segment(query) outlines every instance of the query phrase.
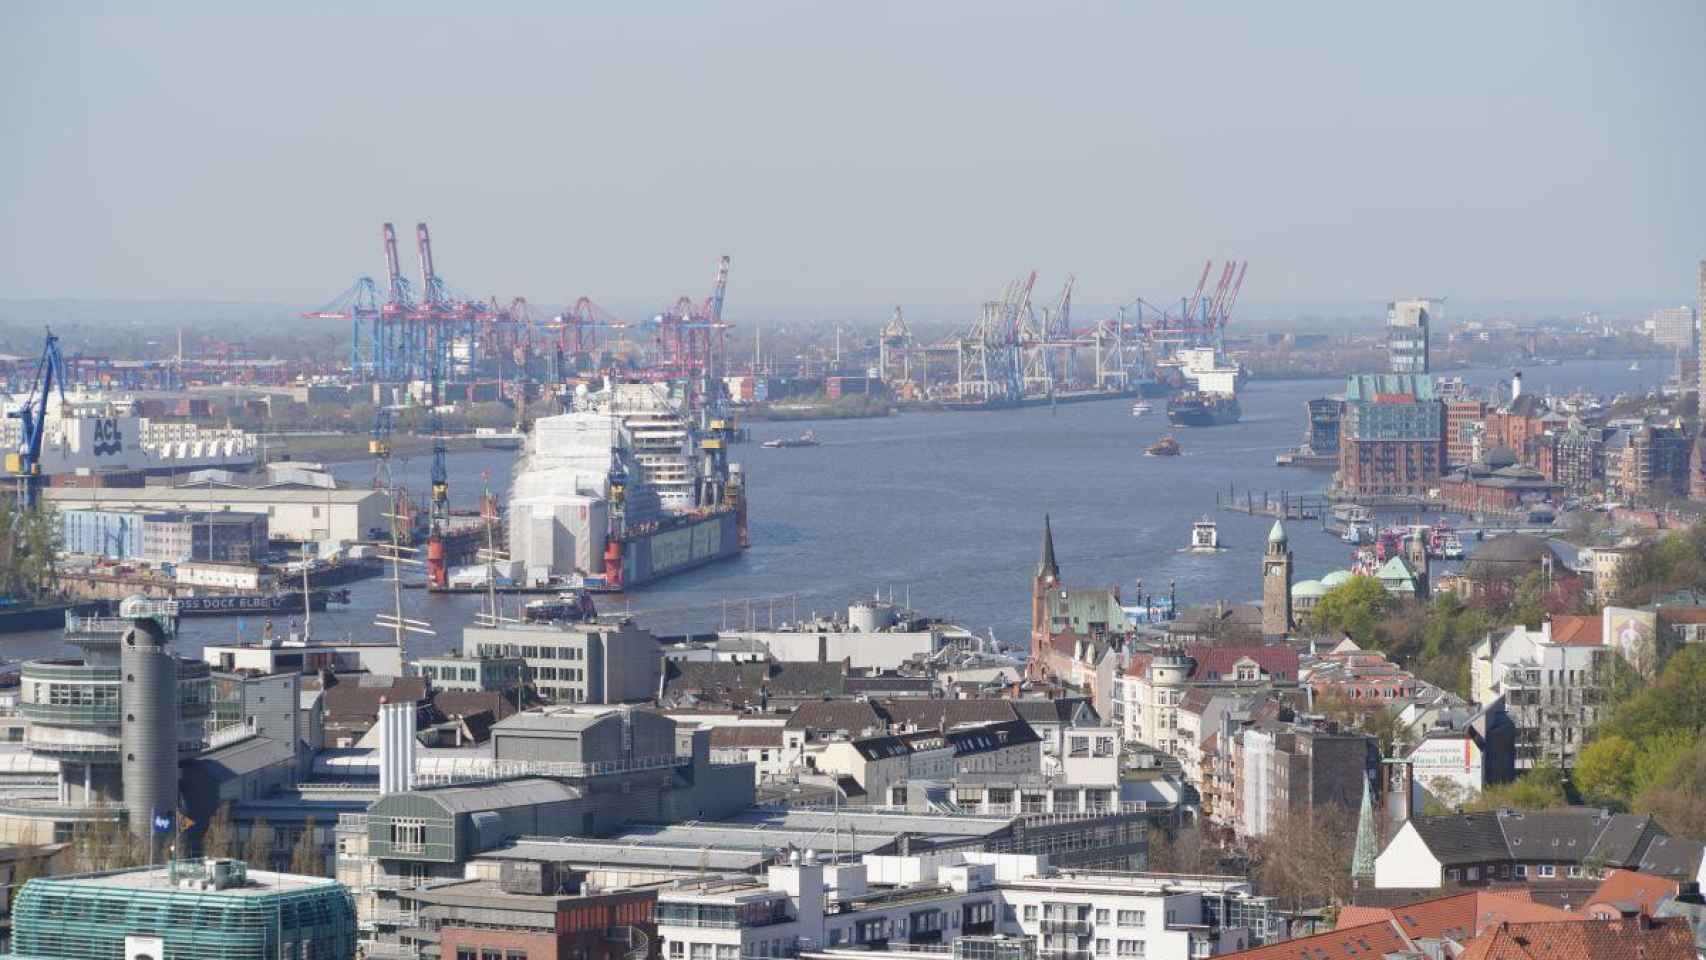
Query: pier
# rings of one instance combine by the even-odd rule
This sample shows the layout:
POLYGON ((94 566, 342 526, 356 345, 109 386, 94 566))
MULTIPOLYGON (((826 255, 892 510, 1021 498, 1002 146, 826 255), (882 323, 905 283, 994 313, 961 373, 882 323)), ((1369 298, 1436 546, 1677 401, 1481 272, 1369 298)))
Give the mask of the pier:
POLYGON ((1329 499, 1320 495, 1295 495, 1283 490, 1275 494, 1264 490, 1258 494, 1252 491, 1246 491, 1240 496, 1230 484, 1227 491, 1215 494, 1217 509, 1257 516, 1268 516, 1283 520, 1316 520, 1325 516, 1330 506, 1329 499))

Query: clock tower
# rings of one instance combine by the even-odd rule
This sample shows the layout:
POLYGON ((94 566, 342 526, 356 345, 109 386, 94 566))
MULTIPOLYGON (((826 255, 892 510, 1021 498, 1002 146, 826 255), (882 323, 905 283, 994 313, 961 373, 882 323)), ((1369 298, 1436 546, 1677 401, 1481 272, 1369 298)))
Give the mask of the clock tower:
POLYGON ((1293 569, 1293 558, 1282 522, 1277 519, 1268 536, 1266 552, 1263 559, 1262 628, 1265 637, 1281 637, 1289 635, 1293 626, 1291 596, 1293 569))

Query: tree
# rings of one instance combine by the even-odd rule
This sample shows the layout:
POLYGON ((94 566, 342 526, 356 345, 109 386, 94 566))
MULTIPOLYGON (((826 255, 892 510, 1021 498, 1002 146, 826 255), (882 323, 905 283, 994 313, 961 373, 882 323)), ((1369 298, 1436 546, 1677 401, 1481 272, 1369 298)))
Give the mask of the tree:
POLYGON ((1636 812, 1652 814, 1674 837, 1706 842, 1706 806, 1700 799, 1706 795, 1706 744, 1692 743, 1685 752, 1674 757, 1654 782, 1643 788, 1635 797, 1633 808, 1636 812))
POLYGON ((1673 655, 1653 684, 1639 690, 1617 705, 1605 730, 1637 743, 1674 731, 1699 736, 1706 728, 1706 647, 1690 645, 1673 655))
POLYGON ((1317 632, 1323 634, 1347 634, 1359 643, 1370 640, 1383 614, 1393 607, 1394 600, 1377 579, 1367 576, 1355 576, 1329 591, 1317 603, 1310 614, 1310 626, 1317 632))
POLYGON ((1572 772, 1573 779, 1584 797, 1588 802, 1625 806, 1633 797, 1637 788, 1637 765, 1641 751, 1631 742, 1621 736, 1609 735, 1600 737, 1585 747, 1578 758, 1572 772))
POLYGON ((252 824, 244 848, 243 860, 256 869, 271 869, 272 865, 273 832, 265 821, 256 819, 252 824))
POLYGON ((289 869, 291 873, 308 876, 321 876, 325 874, 325 865, 316 836, 316 823, 310 816, 305 823, 304 828, 293 849, 289 869))
POLYGON ((1330 804, 1320 804, 1307 811, 1284 814, 1268 833, 1259 840, 1254 879, 1260 894, 1276 897, 1284 909, 1299 910, 1323 907, 1334 902, 1348 902, 1351 889, 1350 871, 1357 828, 1357 817, 1352 811, 1330 804))
POLYGON ((1204 846, 1204 839, 1199 828, 1193 823, 1171 830, 1154 829, 1150 831, 1146 869, 1156 872, 1171 873, 1198 873, 1213 872, 1218 859, 1213 850, 1204 846))
POLYGON ((232 802, 226 802, 218 807, 205 829, 202 839, 203 856, 215 858, 231 858, 237 853, 234 826, 232 820, 232 802))
POLYGON ((1537 810, 1561 808, 1570 805, 1565 789, 1562 771, 1556 766, 1545 764, 1533 768, 1512 782, 1486 787, 1479 796, 1464 805, 1465 812, 1490 811, 1504 809, 1537 810))

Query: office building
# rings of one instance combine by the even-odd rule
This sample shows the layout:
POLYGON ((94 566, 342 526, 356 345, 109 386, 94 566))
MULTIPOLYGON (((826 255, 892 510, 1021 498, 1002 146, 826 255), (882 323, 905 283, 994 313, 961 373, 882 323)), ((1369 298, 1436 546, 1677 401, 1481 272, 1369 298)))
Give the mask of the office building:
POLYGON ((464 632, 463 655, 468 658, 521 658, 538 695, 549 702, 599 704, 650 701, 659 696, 662 673, 662 651, 655 637, 625 616, 601 616, 591 620, 546 624, 507 624, 496 627, 468 627, 464 632))
POLYGON ((287 957, 321 960, 355 960, 356 920, 349 892, 334 880, 252 870, 238 860, 197 860, 84 876, 55 877, 28 881, 13 907, 12 960, 141 960, 147 958, 182 960, 233 960, 287 957))
POLYGON ((1543 764, 1569 768, 1609 708, 1611 651, 1603 642, 1600 616, 1554 616, 1535 631, 1519 625, 1503 635, 1491 634, 1471 650, 1471 690, 1478 703, 1489 704, 1501 697, 1517 731, 1516 766, 1521 771, 1543 764))
POLYGON ((43 498, 57 510, 88 508, 140 513, 185 512, 226 512, 264 515, 270 536, 281 540, 321 542, 372 539, 386 534, 388 505, 384 492, 368 489, 305 489, 289 487, 246 488, 205 485, 192 488, 182 487, 95 488, 55 486, 43 489, 43 498))
POLYGON ((1399 374, 1427 375, 1430 371, 1429 360, 1429 341, 1431 324, 1439 317, 1439 300, 1416 299, 1389 302, 1387 324, 1389 360, 1389 372, 1399 374))

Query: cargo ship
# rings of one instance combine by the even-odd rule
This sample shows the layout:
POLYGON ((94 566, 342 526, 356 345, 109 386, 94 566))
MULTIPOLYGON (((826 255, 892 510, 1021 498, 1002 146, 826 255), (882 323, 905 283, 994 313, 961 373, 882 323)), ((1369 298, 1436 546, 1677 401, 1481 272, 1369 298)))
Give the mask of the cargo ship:
POLYGON ((1050 394, 1029 394, 1021 398, 1002 396, 982 399, 946 400, 941 403, 943 409, 961 411, 987 411, 1058 405, 1113 399, 1134 399, 1151 395, 1135 387, 1122 390, 1098 390, 1094 389, 1061 391, 1050 394))
POLYGON ((661 383, 608 383, 598 392, 581 387, 568 403, 568 413, 535 420, 512 485, 508 516, 510 555, 518 583, 528 587, 560 584, 600 592, 624 591, 714 561, 737 556, 747 543, 744 479, 739 465, 727 461, 727 439, 696 422, 682 389, 661 383))
MULTIPOLYGON (((130 471, 148 474, 168 474, 203 468, 242 469, 252 468, 259 462, 260 442, 255 436, 233 428, 208 428, 185 422, 157 421, 139 414, 140 404, 126 396, 70 394, 64 403, 49 403, 40 461, 43 475, 91 474, 130 471)), ((0 448, 16 449, 21 441, 22 420, 9 416, 0 420, 0 448)), ((18 403, 0 394, 0 405, 10 411, 18 403)))
POLYGON ((1235 394, 1190 392, 1177 395, 1169 402, 1167 411, 1169 422, 1175 426, 1204 427, 1237 423, 1241 416, 1241 410, 1235 394))

